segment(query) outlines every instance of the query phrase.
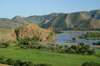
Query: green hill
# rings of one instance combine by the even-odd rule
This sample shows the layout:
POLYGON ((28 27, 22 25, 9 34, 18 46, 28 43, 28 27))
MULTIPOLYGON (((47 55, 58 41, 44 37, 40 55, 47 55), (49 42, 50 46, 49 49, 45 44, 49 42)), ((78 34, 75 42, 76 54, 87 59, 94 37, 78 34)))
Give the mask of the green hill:
POLYGON ((46 15, 40 16, 35 16, 37 15, 33 16, 25 17, 17 16, 13 17, 15 18, 10 19, 4 18, 0 18, 0 28, 12 28, 17 27, 31 23, 33 23, 43 28, 48 28, 49 26, 53 26, 55 28, 100 28, 99 24, 100 26, 100 10, 92 10, 88 12, 86 11, 81 12, 67 13, 68 14, 62 13, 54 13, 46 15))
POLYGON ((50 19, 60 14, 58 13, 52 13, 52 14, 40 16, 31 16, 27 17, 15 16, 14 18, 10 19, 4 18, 0 18, 0 28, 12 28, 17 27, 31 23, 33 23, 37 25, 38 25, 42 22, 48 19, 50 19))
POLYGON ((50 26, 53 26, 55 28, 100 28, 99 24, 100 26, 100 19, 99 21, 100 14, 100 10, 93 10, 89 12, 83 11, 85 12, 77 12, 66 14, 62 14, 58 17, 57 17, 53 20, 49 20, 49 22, 48 23, 44 23, 41 27, 46 28, 50 26))

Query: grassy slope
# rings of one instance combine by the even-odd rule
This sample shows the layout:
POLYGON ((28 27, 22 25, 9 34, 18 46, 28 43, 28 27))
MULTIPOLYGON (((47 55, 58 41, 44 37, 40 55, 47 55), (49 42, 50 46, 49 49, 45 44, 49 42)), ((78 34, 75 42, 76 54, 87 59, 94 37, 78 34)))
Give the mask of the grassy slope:
MULTIPOLYGON (((59 53, 54 53, 46 52, 42 50, 34 49, 24 49, 24 50, 19 48, 18 46, 11 46, 7 48, 0 48, 0 55, 3 55, 7 57, 7 58, 11 58, 16 59, 14 60, 21 59, 23 61, 31 61, 35 64, 40 63, 48 63, 53 65, 54 66, 79 66, 83 63, 87 61, 94 61, 98 63, 100 62, 100 57, 95 56, 91 55, 81 55, 73 54, 59 53)), ((99 53, 100 53, 100 50, 95 50, 99 53)))
POLYGON ((99 20, 100 18, 100 10, 93 10, 88 12, 86 11, 82 12, 85 16, 94 18, 99 20))
POLYGON ((12 29, 6 29, 0 28, 0 43, 3 38, 5 40, 3 41, 14 40, 10 35, 14 36, 13 31, 12 29))
POLYGON ((30 16, 26 18, 24 17, 16 16, 13 18, 12 19, 0 18, 0 28, 12 28, 17 27, 31 23, 33 23, 37 25, 38 25, 45 20, 49 19, 57 15, 60 15, 57 13, 52 13, 52 14, 40 16, 30 16))
POLYGON ((77 28, 81 26, 82 26, 83 29, 84 27, 83 28, 84 25, 86 29, 87 28, 89 27, 90 29, 92 27, 93 28, 97 27, 96 28, 100 27, 95 25, 98 24, 96 25, 100 25, 100 10, 91 10, 93 11, 85 12, 87 11, 81 12, 76 12, 65 15, 67 14, 65 14, 59 15, 62 13, 53 13, 48 15, 38 16, 30 16, 26 18, 24 17, 17 16, 12 19, 2 18, 0 18, 0 27, 3 28, 10 28, 17 27, 31 23, 33 23, 37 25, 41 25, 39 26, 46 28, 52 25, 53 24, 55 25, 53 26, 57 28, 61 28, 72 27, 70 28, 74 27, 77 28), (48 22, 51 22, 45 25, 45 20, 51 20, 48 22), (95 20, 90 21, 86 18, 94 18, 95 20), (88 22, 86 23, 91 22, 88 26, 87 24, 85 23, 88 22), (78 24, 82 23, 81 25, 78 24), (68 19, 67 17, 68 15, 68 19), (82 22, 86 22, 84 23, 82 22), (95 23, 96 22, 98 23, 95 23), (92 26, 91 24, 92 23, 92 26))

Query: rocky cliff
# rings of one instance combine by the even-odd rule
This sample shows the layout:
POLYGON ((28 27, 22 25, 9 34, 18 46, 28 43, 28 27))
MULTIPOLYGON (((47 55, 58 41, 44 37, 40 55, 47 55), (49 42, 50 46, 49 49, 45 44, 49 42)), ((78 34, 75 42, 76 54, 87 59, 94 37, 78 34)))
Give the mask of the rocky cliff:
POLYGON ((40 40, 43 41, 54 41, 58 39, 58 38, 55 33, 54 34, 51 30, 45 29, 43 29, 37 26, 38 25, 30 24, 25 25, 27 26, 23 26, 15 29, 16 36, 20 38, 24 38, 23 39, 28 36, 30 38, 32 38, 36 36, 39 37, 40 40))

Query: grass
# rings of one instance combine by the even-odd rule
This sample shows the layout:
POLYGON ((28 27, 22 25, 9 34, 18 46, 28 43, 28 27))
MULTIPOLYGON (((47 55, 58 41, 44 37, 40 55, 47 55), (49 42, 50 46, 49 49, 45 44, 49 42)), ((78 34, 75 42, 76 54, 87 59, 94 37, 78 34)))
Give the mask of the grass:
POLYGON ((57 35, 67 34, 69 33, 63 33, 65 32, 56 34, 57 35))
MULTIPOLYGON (((48 63, 53 65, 54 66, 79 66, 83 63, 89 61, 93 61, 99 63, 100 61, 100 57, 92 55, 85 55, 71 54, 63 53, 59 53, 45 52, 44 50, 34 49, 20 49, 19 46, 16 46, 12 45, 7 48, 0 48, 0 55, 3 55, 7 57, 7 58, 11 58, 17 60, 19 59, 23 61, 31 61, 35 64, 42 63, 48 63), (8 49, 12 49, 13 50, 8 50, 8 49)), ((98 49, 96 49, 96 52, 100 53, 100 50, 98 49)))
POLYGON ((0 66, 10 66, 12 65, 0 64, 0 66))

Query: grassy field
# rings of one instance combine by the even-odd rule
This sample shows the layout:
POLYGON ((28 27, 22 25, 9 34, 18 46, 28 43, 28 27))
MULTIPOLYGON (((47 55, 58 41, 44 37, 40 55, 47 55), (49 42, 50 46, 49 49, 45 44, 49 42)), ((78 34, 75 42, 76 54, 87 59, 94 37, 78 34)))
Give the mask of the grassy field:
MULTIPOLYGON (((63 53, 59 53, 45 52, 44 50, 34 49, 20 49, 19 46, 16 46, 12 45, 7 48, 0 48, 0 55, 4 55, 5 57, 10 58, 17 60, 19 59, 23 61, 31 61, 35 64, 42 63, 48 63, 53 65, 54 66, 79 66, 83 63, 89 61, 93 61, 99 63, 100 61, 100 57, 92 55, 85 55, 71 54, 63 53)), ((100 49, 96 49, 96 52, 100 53, 100 49)))

